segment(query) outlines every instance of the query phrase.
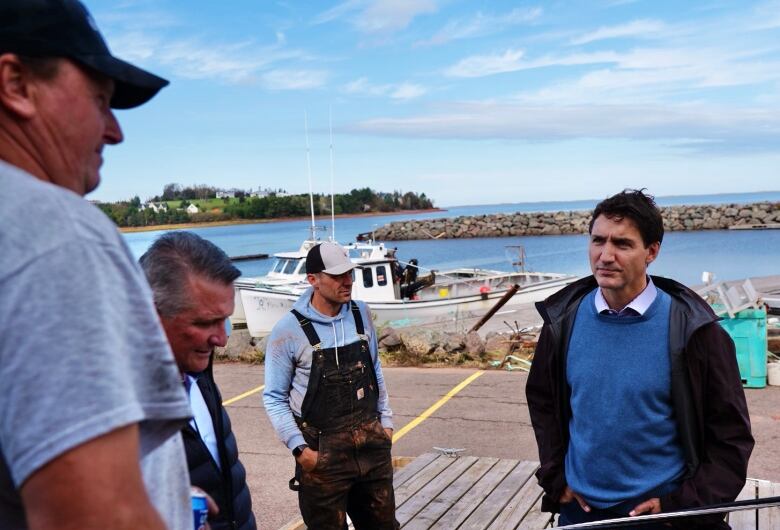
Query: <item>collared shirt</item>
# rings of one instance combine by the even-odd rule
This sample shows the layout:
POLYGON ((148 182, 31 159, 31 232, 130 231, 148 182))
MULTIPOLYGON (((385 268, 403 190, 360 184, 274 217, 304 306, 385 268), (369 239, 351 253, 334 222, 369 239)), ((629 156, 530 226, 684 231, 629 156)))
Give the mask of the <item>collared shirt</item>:
POLYGON ((597 313, 621 316, 642 316, 654 301, 657 295, 657 289, 653 283, 651 278, 647 275, 647 285, 644 290, 623 308, 619 310, 615 310, 610 308, 603 295, 601 288, 597 288, 594 301, 597 313))
POLYGON ((197 432, 207 448, 217 466, 221 468, 216 435, 209 410, 197 383, 197 379, 187 374, 186 376, 190 385, 185 385, 188 389, 191 408, 193 413, 193 417, 190 421, 190 426, 197 432))

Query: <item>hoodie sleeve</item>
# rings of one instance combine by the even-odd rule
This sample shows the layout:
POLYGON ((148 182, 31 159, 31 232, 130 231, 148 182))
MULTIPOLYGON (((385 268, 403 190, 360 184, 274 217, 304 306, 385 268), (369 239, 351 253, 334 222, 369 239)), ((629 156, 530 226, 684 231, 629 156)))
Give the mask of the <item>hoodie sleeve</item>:
POLYGON ((268 339, 265 360, 265 389, 263 393, 263 402, 270 421, 279 439, 291 450, 300 445, 305 443, 303 436, 295 421, 290 404, 290 390, 295 369, 295 341, 291 339, 291 330, 287 320, 292 317, 285 316, 275 327, 268 339))
POLYGON ((392 411, 389 405, 389 400, 382 372, 380 360, 378 354, 378 341, 372 313, 365 303, 359 302, 360 309, 364 319, 366 329, 370 342, 370 351, 372 358, 376 375, 379 395, 377 406, 380 417, 381 424, 385 428, 393 429, 392 416, 392 411))

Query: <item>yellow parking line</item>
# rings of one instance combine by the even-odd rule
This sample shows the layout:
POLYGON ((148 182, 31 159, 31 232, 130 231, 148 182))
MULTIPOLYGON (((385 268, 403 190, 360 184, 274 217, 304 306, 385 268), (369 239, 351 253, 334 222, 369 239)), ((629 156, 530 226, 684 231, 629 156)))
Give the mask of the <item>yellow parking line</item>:
POLYGON ((443 397, 433 405, 426 410, 419 416, 399 430, 395 432, 392 439, 393 443, 397 442, 402 437, 426 419, 447 402, 447 401, 458 393, 476 379, 485 373, 485 370, 479 370, 463 381, 451 390, 443 397))
POLYGON ((222 402, 222 406, 226 406, 236 402, 249 396, 258 393, 264 389, 265 385, 260 386, 255 388, 237 396, 222 402))

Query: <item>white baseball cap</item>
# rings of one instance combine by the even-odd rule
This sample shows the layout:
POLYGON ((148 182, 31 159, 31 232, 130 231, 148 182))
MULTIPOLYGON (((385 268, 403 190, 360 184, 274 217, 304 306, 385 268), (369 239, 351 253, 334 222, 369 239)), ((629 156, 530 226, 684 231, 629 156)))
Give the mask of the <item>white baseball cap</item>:
POLYGON ((323 242, 311 248, 308 253, 306 259, 306 272, 312 274, 322 272, 331 275, 340 275, 352 270, 358 266, 351 261, 345 249, 339 244, 332 242, 323 242))

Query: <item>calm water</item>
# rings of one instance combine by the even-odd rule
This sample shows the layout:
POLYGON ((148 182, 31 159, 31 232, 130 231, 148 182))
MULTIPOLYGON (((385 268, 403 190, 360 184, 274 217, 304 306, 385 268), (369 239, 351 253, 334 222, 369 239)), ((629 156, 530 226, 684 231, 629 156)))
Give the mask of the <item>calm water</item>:
MULTIPOLYGON (((711 271, 721 280, 780 274, 780 230, 748 231, 671 232, 666 234, 658 260, 650 268, 651 273, 674 278, 689 284, 699 284, 702 271, 711 271)), ((399 248, 398 257, 403 261, 416 257, 423 268, 442 269, 462 266, 509 270, 514 256, 506 246, 521 245, 525 247, 527 268, 531 270, 582 275, 589 273, 586 251, 587 235, 567 235, 562 236, 534 236, 453 240, 400 241, 388 243, 399 248)), ((279 252, 296 250, 309 232, 310 221, 280 222, 193 229, 196 233, 218 245, 230 255, 279 252)), ((592 209, 598 201, 586 201, 526 203, 450 207, 446 212, 336 219, 336 238, 343 243, 353 241, 356 235, 392 221, 498 213, 592 209)), ((764 201, 780 201, 780 191, 775 192, 717 195, 658 197, 659 205, 746 203, 764 201)), ((162 231, 124 234, 133 254, 139 257, 162 231)), ((244 275, 264 275, 272 265, 272 260, 237 263, 244 275)), ((317 225, 331 226, 329 219, 317 219, 317 225)))

